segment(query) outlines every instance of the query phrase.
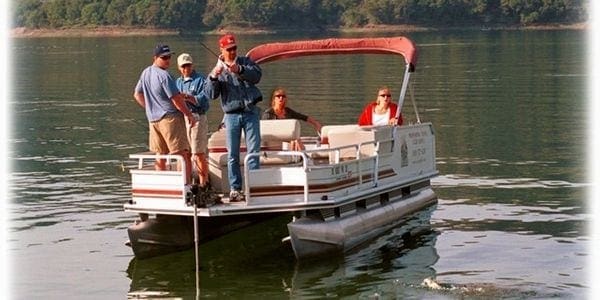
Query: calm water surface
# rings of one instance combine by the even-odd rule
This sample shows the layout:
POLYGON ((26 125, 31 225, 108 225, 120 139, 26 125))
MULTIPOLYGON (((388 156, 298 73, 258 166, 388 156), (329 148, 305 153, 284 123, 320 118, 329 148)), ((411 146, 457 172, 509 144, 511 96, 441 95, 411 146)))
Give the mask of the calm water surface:
MULTIPOLYGON (((405 299, 506 298, 585 298, 588 292, 589 216, 586 205, 585 138, 586 32, 573 31, 410 33, 421 53, 412 85, 421 119, 435 124, 439 175, 433 182, 440 203, 432 210, 421 213, 411 222, 430 217, 430 226, 411 239, 402 239, 403 226, 344 256, 315 262, 297 263, 289 246, 280 243, 288 219, 280 218, 230 235, 201 246, 200 296, 215 298, 401 298, 405 299), (439 285, 422 285, 430 279, 439 285)), ((127 160, 128 154, 146 150, 147 137, 144 112, 132 100, 132 89, 142 69, 151 63, 151 50, 157 41, 166 41, 177 53, 188 52, 194 56, 199 71, 208 72, 216 60, 199 42, 215 46, 217 37, 170 37, 15 39, 11 46, 18 59, 13 66, 13 97, 9 105, 14 117, 10 142, 11 182, 9 249, 11 295, 16 299, 65 299, 194 298, 196 294, 193 251, 142 261, 135 260, 128 246, 126 229, 137 216, 123 212, 122 205, 129 197, 129 175, 123 168, 134 163, 127 160)), ((354 123, 365 102, 374 98, 378 85, 389 85, 397 98, 403 66, 397 58, 378 56, 348 56, 299 59, 264 65, 264 76, 260 86, 266 95, 278 84, 287 87, 291 106, 327 124, 354 123)), ((262 42, 319 37, 317 36, 239 36, 242 52, 262 42)), ((208 116, 212 131, 223 114, 215 101, 208 116)), ((414 111, 408 99, 403 108, 408 121, 415 122, 414 111)))

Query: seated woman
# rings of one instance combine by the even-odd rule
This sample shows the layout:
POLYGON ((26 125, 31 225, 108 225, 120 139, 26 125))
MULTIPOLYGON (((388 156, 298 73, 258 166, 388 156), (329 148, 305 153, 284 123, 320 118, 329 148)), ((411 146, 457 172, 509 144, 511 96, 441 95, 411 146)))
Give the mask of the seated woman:
MULTIPOLYGON (((262 119, 296 119, 300 120, 305 121, 312 125, 317 132, 320 132, 322 126, 318 121, 311 117, 298 112, 286 106, 287 102, 287 96, 286 91, 283 87, 278 87, 273 90, 271 98, 271 107, 266 110, 265 111, 262 116, 262 119)), ((291 146, 291 150, 299 150, 303 149, 303 145, 299 140, 295 140, 290 142, 291 146)))
POLYGON ((358 119, 358 125, 362 126, 371 125, 381 126, 382 125, 402 125, 403 121, 401 113, 397 116, 398 108, 397 104, 391 102, 392 98, 391 95, 391 91, 387 86, 383 86, 378 89, 378 96, 376 100, 366 105, 358 119))

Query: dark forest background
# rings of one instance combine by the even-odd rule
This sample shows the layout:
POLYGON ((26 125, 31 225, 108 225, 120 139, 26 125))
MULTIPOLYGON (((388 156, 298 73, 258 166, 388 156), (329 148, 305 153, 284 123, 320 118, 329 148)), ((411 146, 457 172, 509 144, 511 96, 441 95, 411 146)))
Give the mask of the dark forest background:
POLYGON ((232 26, 254 28, 299 28, 310 29, 362 27, 372 25, 409 25, 440 28, 448 27, 471 26, 487 27, 541 25, 546 24, 573 24, 587 21, 587 1, 581 0, 295 0, 291 1, 287 0, 22 0, 13 2, 13 27, 40 28, 57 28, 113 26, 141 27, 163 29, 180 29, 194 31, 213 30, 232 26))

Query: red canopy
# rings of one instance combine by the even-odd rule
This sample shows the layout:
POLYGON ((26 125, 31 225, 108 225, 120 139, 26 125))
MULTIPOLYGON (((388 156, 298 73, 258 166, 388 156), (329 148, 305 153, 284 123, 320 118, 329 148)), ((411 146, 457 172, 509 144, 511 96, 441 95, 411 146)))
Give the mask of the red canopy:
POLYGON ((413 70, 417 60, 417 49, 413 42, 407 38, 403 37, 393 37, 389 38, 335 38, 319 40, 311 40, 264 44, 253 48, 247 54, 251 59, 257 63, 263 63, 281 59, 313 55, 344 54, 394 54, 403 56, 407 65, 408 63, 413 70))

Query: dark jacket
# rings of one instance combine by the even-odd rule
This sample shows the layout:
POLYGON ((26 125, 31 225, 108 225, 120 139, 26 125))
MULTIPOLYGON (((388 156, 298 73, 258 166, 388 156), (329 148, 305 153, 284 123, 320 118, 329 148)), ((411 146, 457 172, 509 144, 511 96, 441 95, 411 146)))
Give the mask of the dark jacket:
POLYGON ((256 103, 262 101, 262 95, 260 91, 255 85, 260 81, 262 74, 261 68, 249 58, 244 56, 238 56, 235 61, 241 69, 238 75, 225 71, 216 78, 210 78, 206 81, 209 86, 204 89, 205 93, 213 100, 220 96, 221 98, 221 106, 224 113, 237 113, 245 111, 251 111, 255 108, 256 103))

